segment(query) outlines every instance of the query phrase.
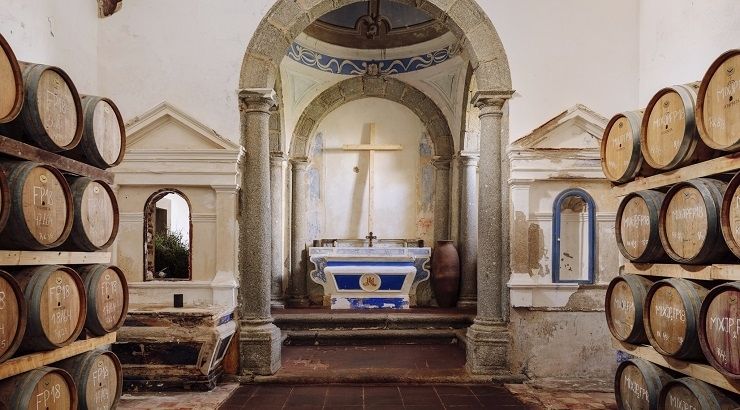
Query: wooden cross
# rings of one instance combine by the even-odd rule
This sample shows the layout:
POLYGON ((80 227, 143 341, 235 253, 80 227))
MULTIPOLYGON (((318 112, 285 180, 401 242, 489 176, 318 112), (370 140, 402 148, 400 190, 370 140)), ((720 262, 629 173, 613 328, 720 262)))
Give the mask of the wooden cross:
POLYGON ((375 151, 399 151, 403 149, 403 145, 391 144, 381 144, 375 145, 375 123, 370 123, 369 126, 369 144, 346 144, 341 147, 345 151, 367 151, 369 155, 368 168, 368 231, 373 231, 374 211, 374 157, 375 151))

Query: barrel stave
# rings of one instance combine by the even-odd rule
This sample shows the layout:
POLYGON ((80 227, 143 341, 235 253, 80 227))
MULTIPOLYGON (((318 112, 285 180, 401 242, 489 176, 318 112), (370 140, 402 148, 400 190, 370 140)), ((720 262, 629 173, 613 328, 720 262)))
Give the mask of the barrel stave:
POLYGON ((656 281, 648 291, 645 301, 643 313, 643 320, 646 334, 651 345, 661 354, 681 359, 702 359, 703 357, 698 335, 698 329, 701 304, 708 292, 706 288, 694 282, 685 279, 675 278, 669 278, 656 281))
POLYGON ((609 329, 613 336, 619 340, 636 344, 644 344, 648 342, 643 323, 643 304, 648 290, 653 282, 642 276, 627 274, 614 278, 607 287, 605 310, 609 329))
POLYGON ((119 164, 123 159, 125 148, 125 128, 122 116, 117 106, 110 99, 96 96, 83 95, 81 100, 83 111, 84 124, 82 138, 79 144, 73 149, 64 153, 64 155, 102 169, 106 169, 119 164))
POLYGON ((79 405, 79 410, 100 410, 115 409, 121 396, 123 381, 121 363, 115 354, 109 351, 94 350, 56 363, 55 366, 65 370, 70 374, 78 389, 79 405))
POLYGON ((85 321, 87 307, 84 286, 80 277, 72 268, 54 265, 45 265, 22 269, 12 272, 23 292, 28 311, 28 319, 23 341, 19 350, 25 352, 49 350, 64 346, 73 342, 82 331, 85 321))
POLYGON ((653 175, 656 171, 643 160, 640 148, 640 126, 643 113, 639 111, 629 111, 617 114, 610 120, 605 129, 600 148, 602 169, 608 180, 617 183, 626 183, 638 176, 646 176, 653 175))
POLYGON ((720 220, 723 198, 727 185, 724 181, 712 178, 698 178, 676 184, 669 190, 664 199, 661 208, 659 222, 659 233, 663 247, 670 258, 679 263, 690 264, 719 263, 735 260, 723 238, 720 220))
POLYGON ((60 152, 74 148, 80 141, 83 129, 81 104, 79 95, 74 84, 67 74, 59 67, 23 62, 19 62, 22 73, 24 92, 24 99, 23 106, 19 114, 14 120, 4 124, 0 124, 0 133, 8 137, 21 140, 51 152, 60 152))
POLYGON ((623 362, 618 366, 615 377, 615 395, 618 407, 622 409, 645 410, 656 410, 660 392, 665 384, 673 378, 665 370, 642 359, 634 358, 623 362))
POLYGON ((0 34, 0 123, 6 123, 15 119, 21 111, 24 99, 24 92, 22 74, 19 64, 12 49, 4 37, 0 34))
POLYGON ((64 250, 83 251, 94 251, 104 249, 110 246, 116 238, 119 225, 119 210, 115 194, 109 185, 105 182, 84 177, 68 177, 74 205, 74 213, 71 233, 66 240, 59 248, 64 250))
POLYGON ((44 366, 0 381, 0 408, 14 409, 33 409, 42 408, 48 410, 71 410, 77 408, 78 398, 75 384, 68 372, 61 369, 44 366))
POLYGON ((712 158, 717 154, 704 144, 699 137, 694 116, 695 103, 699 82, 682 85, 678 85, 661 89, 655 94, 646 107, 641 126, 641 150, 644 160, 652 167, 658 170, 665 171, 707 160, 712 158))
POLYGON ((9 218, 5 227, 0 235, 0 247, 15 250, 45 250, 58 246, 64 242, 71 232, 73 207, 70 188, 60 172, 52 167, 28 161, 0 160, 0 169, 7 175, 8 191, 10 199, 9 218))
POLYGON ((665 194, 654 190, 647 190, 629 194, 621 201, 617 211, 615 229, 618 248, 624 257, 633 262, 644 263, 650 262, 655 263, 669 260, 660 239, 659 228, 659 220, 660 210, 665 194))
POLYGON ((710 364, 727 377, 736 380, 740 380, 740 281, 718 285, 713 288, 706 297, 701 308, 699 334, 700 341, 703 352, 710 364))
POLYGON ((724 410, 738 410, 740 403, 726 394, 702 381, 689 377, 685 377, 672 380, 666 383, 660 393, 658 403, 659 409, 672 410, 701 409, 724 410))
POLYGON ((696 110, 696 118, 697 126, 700 136, 705 144, 712 148, 724 151, 737 151, 740 147, 740 49, 733 49, 722 54, 712 63, 703 78, 698 92, 696 110))
POLYGON ((16 279, 7 272, 0 270, 0 363, 7 359, 11 358, 20 345, 25 332, 27 321, 27 305, 21 289, 16 279))
POLYGON ((102 336, 118 329, 123 325, 128 309, 128 285, 124 274, 118 267, 111 265, 85 265, 77 268, 83 280, 87 296, 87 315, 85 326, 90 332, 97 336, 102 336))

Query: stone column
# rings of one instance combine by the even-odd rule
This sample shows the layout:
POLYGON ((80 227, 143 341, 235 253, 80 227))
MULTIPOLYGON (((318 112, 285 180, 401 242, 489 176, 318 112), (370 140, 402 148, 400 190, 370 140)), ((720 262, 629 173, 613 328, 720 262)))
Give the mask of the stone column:
POLYGON ((306 173, 308 165, 306 157, 291 159, 292 174, 291 227, 291 269, 289 305, 294 306, 308 306, 309 302, 307 292, 306 261, 307 261, 306 248, 308 237, 307 215, 306 204, 308 200, 307 177, 306 173))
POLYGON ((281 352, 280 330, 273 324, 270 310, 271 266, 271 229, 269 143, 269 110, 275 103, 273 90, 257 90, 251 89, 239 91, 241 123, 241 136, 242 154, 240 176, 239 255, 240 288, 239 292, 240 346, 240 374, 245 375, 269 375, 274 373, 280 368, 281 352))
POLYGON ((459 248, 461 271, 461 283, 458 307, 465 308, 475 307, 477 303, 477 266, 478 244, 478 179, 477 174, 479 157, 477 152, 471 153, 461 152, 459 157, 460 163, 460 201, 459 248))
POLYGON ((272 152, 270 155, 270 182, 271 204, 271 221, 272 225, 271 240, 271 250, 272 254, 271 263, 272 280, 271 285, 271 307, 284 308, 283 293, 283 215, 283 169, 286 159, 282 152, 272 152))
MULTIPOLYGON (((436 158, 431 162, 435 168, 435 188, 434 211, 434 241, 450 239, 450 158, 436 158)), ((430 246, 435 246, 435 243, 430 246)))
POLYGON ((473 104, 480 110, 479 115, 481 124, 480 139, 478 231, 478 248, 477 291, 478 295, 477 316, 467 333, 467 367, 472 374, 498 375, 510 374, 509 363, 510 337, 503 315, 502 303, 503 239, 502 201, 501 148, 501 122, 503 114, 502 108, 506 100, 511 97, 512 91, 478 91, 473 98, 473 104))

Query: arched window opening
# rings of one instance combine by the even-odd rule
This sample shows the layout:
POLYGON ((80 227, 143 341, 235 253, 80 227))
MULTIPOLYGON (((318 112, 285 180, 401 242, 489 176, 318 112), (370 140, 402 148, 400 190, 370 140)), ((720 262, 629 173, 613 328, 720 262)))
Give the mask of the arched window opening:
POLYGON ((595 254, 595 208, 594 201, 588 193, 581 189, 576 188, 563 191, 556 197, 553 208, 553 283, 594 283, 595 254))
POLYGON ((175 189, 163 189, 153 194, 147 201, 144 212, 145 218, 145 239, 144 259, 145 280, 191 280, 192 233, 191 208, 186 196, 181 192, 175 189))

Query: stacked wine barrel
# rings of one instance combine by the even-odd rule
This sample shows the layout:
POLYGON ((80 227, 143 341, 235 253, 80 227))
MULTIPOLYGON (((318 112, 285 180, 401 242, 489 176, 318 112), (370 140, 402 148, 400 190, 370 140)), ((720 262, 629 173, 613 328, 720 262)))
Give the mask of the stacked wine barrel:
MULTIPOLYGON (((42 251, 55 250, 68 255, 70 263, 78 259, 71 255, 105 250, 117 236, 119 213, 115 194, 107 182, 88 176, 106 174, 102 171, 121 162, 125 147, 125 132, 121 115, 114 103, 107 98, 79 94, 71 78, 59 67, 17 61, 11 47, 0 34, 0 136, 21 142, 18 152, 0 151, 0 249, 4 251, 42 251), (30 161, 29 157, 48 158, 43 163, 30 161), (91 172, 69 173, 70 168, 91 172)), ((63 265, 47 264, 35 266, 0 266, 0 368, 28 359, 23 356, 63 349, 79 339, 93 339, 115 331, 122 326, 128 310, 128 289, 124 273, 118 267, 110 265, 63 265)), ((111 351, 92 350, 76 356, 59 353, 60 361, 0 381, 0 408, 93 409, 115 407, 121 394, 122 378, 120 361, 111 351)), ((34 258, 42 264, 46 253, 40 253, 34 258)))
MULTIPOLYGON (((649 345, 675 368, 663 368, 636 357, 619 365, 615 380, 615 392, 620 408, 691 408, 740 409, 739 395, 678 373, 684 362, 710 363, 730 386, 740 386, 740 275, 734 280, 716 280, 694 274, 721 265, 740 265, 740 162, 733 172, 686 179, 650 190, 630 190, 630 181, 686 167, 740 150, 740 50, 730 50, 717 58, 700 82, 671 86, 658 91, 644 110, 626 111, 614 116, 606 128, 601 147, 603 172, 615 184, 626 184, 621 192, 628 192, 622 199, 616 216, 615 233, 619 250, 642 274, 623 273, 610 283, 605 302, 607 324, 615 339, 631 345, 649 345)), ((689 170, 677 175, 692 175, 689 170)))

